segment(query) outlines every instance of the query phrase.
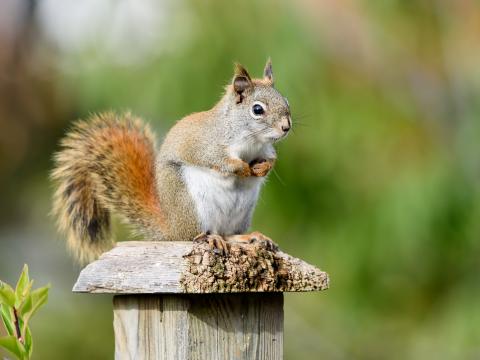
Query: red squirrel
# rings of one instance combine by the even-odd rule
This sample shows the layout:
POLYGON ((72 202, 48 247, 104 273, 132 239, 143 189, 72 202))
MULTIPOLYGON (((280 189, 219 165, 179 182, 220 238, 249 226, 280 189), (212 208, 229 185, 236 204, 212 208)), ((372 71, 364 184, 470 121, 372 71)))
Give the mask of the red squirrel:
POLYGON ((271 62, 267 61, 262 78, 252 79, 244 67, 237 63, 232 81, 220 101, 209 110, 189 115, 180 120, 169 130, 163 143, 157 153, 154 134, 142 120, 128 113, 121 115, 106 113, 95 115, 86 121, 78 121, 61 142, 61 149, 55 156, 55 167, 51 174, 56 186, 53 211, 58 220, 58 228, 66 234, 69 247, 80 262, 91 261, 114 244, 110 229, 110 215, 114 212, 148 240, 182 241, 196 239, 207 240, 224 251, 230 241, 272 241, 258 232, 247 234, 260 189, 277 158, 273 144, 287 136, 292 125, 288 101, 275 89, 271 62))

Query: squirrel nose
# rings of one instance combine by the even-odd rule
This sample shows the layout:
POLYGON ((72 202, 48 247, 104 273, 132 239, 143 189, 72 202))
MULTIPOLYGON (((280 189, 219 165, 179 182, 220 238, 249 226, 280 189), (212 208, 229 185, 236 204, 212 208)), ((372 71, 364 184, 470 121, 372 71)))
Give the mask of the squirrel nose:
POLYGON ((286 133, 290 130, 291 126, 291 123, 290 116, 288 116, 281 119, 283 120, 281 126, 282 131, 285 133, 286 133))

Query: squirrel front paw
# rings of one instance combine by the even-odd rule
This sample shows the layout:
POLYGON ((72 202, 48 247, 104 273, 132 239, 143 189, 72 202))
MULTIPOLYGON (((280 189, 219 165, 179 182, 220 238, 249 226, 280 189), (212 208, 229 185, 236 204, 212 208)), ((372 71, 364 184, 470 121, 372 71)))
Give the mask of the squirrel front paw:
POLYGON ((273 166, 273 162, 268 160, 262 159, 259 159, 255 160, 250 163, 250 167, 252 175, 253 176, 259 177, 263 177, 267 175, 272 168, 273 166))
POLYGON ((252 175, 251 169, 249 164, 244 161, 240 159, 235 158, 231 158, 226 160, 226 166, 223 171, 226 175, 234 173, 237 176, 244 177, 248 177, 252 175))

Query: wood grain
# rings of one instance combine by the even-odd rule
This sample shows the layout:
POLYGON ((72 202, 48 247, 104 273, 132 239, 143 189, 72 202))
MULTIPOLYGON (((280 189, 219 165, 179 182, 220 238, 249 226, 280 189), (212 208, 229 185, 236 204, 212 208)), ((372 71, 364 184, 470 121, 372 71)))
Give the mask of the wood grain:
POLYGON ((274 360, 282 359, 283 353, 283 294, 278 293, 256 294, 184 295, 148 295, 114 296, 115 359, 204 360, 222 360, 226 359, 243 360, 251 359, 274 360))
POLYGON ((187 324, 189 302, 184 298, 169 295, 159 296, 126 296, 114 296, 114 320, 115 342, 115 359, 129 360, 142 359, 187 359, 187 348, 184 346, 187 342, 188 328, 184 326, 187 324))
POLYGON ((239 246, 228 255, 221 255, 209 249, 208 245, 189 242, 157 242, 138 241, 134 242, 120 242, 111 250, 105 253, 96 261, 86 266, 82 271, 72 290, 78 292, 124 294, 179 293, 195 293, 289 291, 315 291, 327 289, 329 284, 328 275, 314 266, 280 251, 274 252, 245 245, 239 246))

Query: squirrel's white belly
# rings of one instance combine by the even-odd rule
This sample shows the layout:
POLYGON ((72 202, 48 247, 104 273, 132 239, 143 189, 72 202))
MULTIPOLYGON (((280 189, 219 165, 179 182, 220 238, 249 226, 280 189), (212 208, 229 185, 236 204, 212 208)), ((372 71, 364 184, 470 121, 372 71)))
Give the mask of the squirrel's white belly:
POLYGON ((201 228, 203 232, 209 231, 216 234, 227 235, 246 232, 249 226, 252 214, 258 198, 260 188, 264 178, 253 177, 249 178, 240 178, 232 176, 226 176, 213 170, 194 166, 185 166, 183 169, 183 176, 188 191, 194 202, 201 228))

